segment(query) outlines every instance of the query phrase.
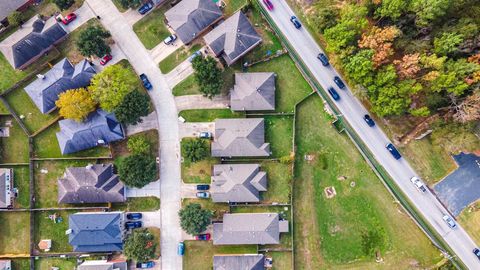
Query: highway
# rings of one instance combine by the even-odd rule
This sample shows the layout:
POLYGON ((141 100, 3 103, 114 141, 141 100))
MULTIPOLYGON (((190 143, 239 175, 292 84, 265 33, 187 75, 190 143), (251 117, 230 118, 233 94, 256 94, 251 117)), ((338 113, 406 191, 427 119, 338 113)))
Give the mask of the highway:
MULTIPOLYGON (((332 85, 340 95, 340 100, 335 102, 344 118, 356 132, 373 154, 377 161, 381 164, 412 203, 436 231, 469 269, 480 269, 480 261, 472 252, 476 245, 463 228, 459 224, 452 230, 442 218, 448 212, 433 194, 428 191, 424 193, 417 190, 409 180, 413 176, 417 175, 407 161, 403 158, 395 160, 385 147, 390 140, 378 126, 370 127, 366 124, 363 118, 367 111, 351 92, 348 86, 343 90, 339 89, 333 81, 334 76, 340 76, 332 66, 324 67, 316 57, 322 50, 308 31, 303 27, 296 29, 290 21, 290 17, 295 14, 284 0, 273 0, 274 9, 268 13, 283 35, 293 47, 306 66, 325 90, 332 85)), ((265 10, 267 10, 262 1, 259 1, 265 10)))

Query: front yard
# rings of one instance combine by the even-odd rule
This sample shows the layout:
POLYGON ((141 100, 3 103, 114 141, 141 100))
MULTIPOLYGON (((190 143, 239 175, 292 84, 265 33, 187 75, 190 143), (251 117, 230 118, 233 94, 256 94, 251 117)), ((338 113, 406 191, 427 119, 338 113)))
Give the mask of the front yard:
POLYGON ((217 119, 224 118, 245 118, 245 112, 234 112, 229 109, 195 109, 193 110, 184 110, 179 113, 179 116, 183 117, 187 122, 212 122, 217 119))
POLYGON ((172 94, 175 96, 190 95, 198 95, 202 94, 199 89, 200 88, 194 76, 195 75, 190 75, 185 79, 175 86, 174 86, 172 90, 172 94))
MULTIPOLYGON (((184 158, 184 153, 182 147, 182 156, 181 171, 182 179, 184 183, 210 183, 210 179, 212 170, 212 166, 219 163, 219 158, 215 158, 210 156, 209 154, 207 158, 203 160, 195 162, 191 162, 184 158)), ((183 138, 181 144, 188 140, 194 140, 194 138, 183 138)), ((209 144, 208 153, 210 153, 210 143, 209 144)))
POLYGON ((170 35, 170 33, 165 23, 165 17, 164 13, 168 10, 169 5, 164 5, 163 7, 157 8, 152 11, 148 14, 144 16, 141 20, 137 22, 133 25, 133 29, 136 34, 140 40, 147 49, 152 49, 170 35))
POLYGON ((29 254, 30 224, 30 212, 0 212, 0 222, 1 226, 0 241, 0 254, 29 254))
POLYGON ((223 214, 227 213, 230 211, 229 206, 227 203, 215 203, 210 199, 189 198, 185 198, 183 199, 182 200, 182 207, 183 207, 191 203, 196 203, 201 204, 202 208, 211 210, 213 213, 213 219, 216 220, 222 220, 223 214))
POLYGON ((160 199, 156 197, 151 196, 149 197, 131 197, 127 199, 126 203, 122 204, 117 203, 112 205, 112 211, 138 212, 151 211, 156 211, 160 209, 160 199))
POLYGON ((181 63, 184 61, 191 55, 195 52, 202 48, 202 44, 192 44, 194 45, 187 46, 183 46, 178 49, 172 53, 160 62, 159 67, 162 73, 164 74, 168 73, 173 70, 181 63))

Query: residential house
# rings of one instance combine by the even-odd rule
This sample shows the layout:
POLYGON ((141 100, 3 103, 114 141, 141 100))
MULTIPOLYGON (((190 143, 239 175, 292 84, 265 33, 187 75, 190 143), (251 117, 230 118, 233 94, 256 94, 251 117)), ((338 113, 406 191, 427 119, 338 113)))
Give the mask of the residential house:
POLYGON ((0 168, 0 208, 9 208, 13 207, 14 200, 15 196, 14 185, 13 169, 9 168, 0 168))
POLYGON ((235 73, 235 84, 233 88, 230 92, 230 103, 232 111, 254 111, 269 110, 271 111, 275 110, 275 74, 271 72, 257 72, 255 73, 235 73))
POLYGON ((12 270, 11 261, 12 260, 0 260, 0 270, 12 270))
POLYGON ((60 131, 56 133, 57 138, 62 154, 68 154, 95 147, 101 145, 105 145, 111 142, 123 139, 124 137, 124 130, 120 123, 118 122, 113 113, 108 113, 100 109, 98 109, 90 114, 84 122, 79 122, 69 119, 59 121, 60 131))
POLYGON ((211 152, 212 156, 217 157, 268 157, 270 154, 270 147, 269 143, 265 143, 264 132, 264 118, 243 118, 241 119, 217 119, 215 122, 215 137, 212 143, 211 152))
POLYGON ((222 57, 229 66, 236 62, 241 57, 250 51, 255 47, 260 44, 262 40, 245 15, 240 11, 238 11, 216 27, 210 32, 204 36, 204 40, 210 50, 218 57, 222 57))
POLYGON ((213 260, 213 270, 265 270, 264 263, 265 263, 265 259, 263 254, 239 254, 237 255, 214 255, 213 260))
POLYGON ((3 0, 5 1, 0 1, 0 24, 5 26, 8 25, 8 16, 15 11, 23 11, 25 10, 31 5, 38 1, 39 0, 3 0))
POLYGON ((56 107, 55 103, 58 99, 60 94, 68 90, 89 86, 92 77, 96 74, 95 68, 85 59, 73 66, 67 58, 65 58, 56 64, 46 73, 42 75, 38 75, 37 79, 24 88, 25 90, 37 107, 42 113, 48 113, 54 110, 56 107))
POLYGON ((73 247, 73 251, 78 252, 110 252, 123 250, 124 227, 124 214, 121 212, 81 212, 79 213, 71 214, 69 217, 69 228, 66 232, 69 239, 69 244, 73 247))
POLYGON ((42 20, 38 14, 22 25, 22 27, 4 40, 0 42, 0 50, 13 68, 22 70, 49 51, 57 44, 67 37, 67 33, 61 24, 57 22, 53 16, 46 21, 42 20))
POLYGON ((260 170, 260 164, 223 164, 221 165, 214 165, 211 180, 211 187, 210 191, 213 202, 225 202, 229 203, 244 202, 260 202, 260 192, 263 192, 267 190, 267 177, 266 172, 260 170))
POLYGON ((184 44, 188 44, 203 33, 207 28, 220 20, 223 16, 221 10, 213 0, 183 0, 177 4, 165 13, 165 17, 169 26, 173 29, 178 37, 184 44))
POLYGON ((119 176, 113 173, 113 164, 90 164, 84 167, 70 167, 66 169, 64 175, 58 181, 58 203, 67 204, 94 203, 117 203, 126 201, 125 185, 119 180, 119 176))
POLYGON ((270 244, 280 244, 280 233, 284 233, 289 231, 289 225, 287 220, 281 220, 278 213, 241 213, 237 214, 225 214, 223 217, 223 223, 213 223, 213 245, 242 245, 257 244, 261 245, 270 244))
POLYGON ((80 264, 77 268, 77 270, 126 270, 128 269, 126 261, 117 261, 97 260, 87 260, 80 264))

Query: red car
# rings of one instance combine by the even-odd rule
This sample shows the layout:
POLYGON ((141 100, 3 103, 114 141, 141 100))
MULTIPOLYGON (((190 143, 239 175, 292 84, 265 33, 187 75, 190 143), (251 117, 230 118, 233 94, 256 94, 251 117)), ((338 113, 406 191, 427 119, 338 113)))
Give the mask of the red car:
POLYGON ((267 8, 267 9, 271 11, 275 8, 274 7, 270 0, 263 0, 263 2, 267 8))
POLYGON ((71 13, 67 15, 62 19, 62 23, 65 25, 67 25, 78 17, 76 15, 75 13, 71 13))
POLYGON ((195 240, 209 241, 211 237, 211 234, 209 233, 205 233, 207 234, 203 234, 197 235, 195 236, 195 240))
POLYGON ((107 54, 103 56, 100 60, 100 64, 103 65, 104 65, 114 58, 111 56, 113 55, 107 54))

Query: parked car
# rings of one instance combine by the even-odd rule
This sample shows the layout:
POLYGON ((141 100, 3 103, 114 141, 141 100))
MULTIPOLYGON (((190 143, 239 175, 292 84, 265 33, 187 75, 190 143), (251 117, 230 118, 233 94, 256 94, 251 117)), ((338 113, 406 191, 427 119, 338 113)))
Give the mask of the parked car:
POLYGON ((126 215, 127 219, 132 220, 138 220, 142 218, 142 214, 140 213, 129 213, 126 215))
POLYGON ((188 57, 188 61, 190 62, 194 61, 192 60, 198 56, 201 56, 202 54, 200 50, 197 51, 190 56, 188 57))
POLYGON ((418 190, 422 192, 426 192, 427 190, 426 186, 424 184, 419 178, 414 176, 410 180, 418 190))
POLYGON ((388 143, 386 146, 387 150, 391 153, 394 158, 398 160, 401 158, 401 154, 399 152, 392 143, 388 143))
POLYGON ((153 8, 153 4, 150 0, 149 2, 147 2, 141 6, 138 10, 139 13, 143 15, 145 14, 153 8))
POLYGON ((319 53, 317 57, 321 62, 323 66, 329 66, 329 61, 327 57, 324 53, 319 53))
POLYGON ((295 27, 296 28, 298 29, 301 28, 302 25, 301 24, 297 18, 295 17, 297 16, 291 16, 290 20, 295 27))
POLYGON ((344 89, 345 87, 345 85, 343 81, 337 76, 335 76, 334 79, 334 81, 340 89, 344 89))
POLYGON ((209 233, 205 233, 207 234, 200 234, 195 236, 195 240, 207 241, 210 240, 211 236, 211 234, 209 233))
POLYGON ((140 221, 128 221, 130 222, 125 222, 125 228, 128 229, 141 228, 142 226, 142 222, 140 221))
POLYGON ((203 191, 205 192, 197 192, 196 195, 197 198, 208 198, 210 197, 210 193, 208 192, 203 191))
POLYGON ((263 2, 269 11, 271 11, 275 8, 274 7, 270 0, 263 0, 263 2))
POLYGON ((78 17, 76 15, 75 13, 69 13, 69 14, 65 16, 62 20, 62 23, 65 25, 67 25, 78 17))
POLYGON ((145 74, 143 72, 140 76, 140 80, 141 79, 144 86, 147 90, 151 90, 152 88, 152 86, 149 80, 145 74))
POLYGON ((203 191, 208 190, 210 189, 210 185, 206 184, 200 184, 196 186, 196 189, 199 191, 203 191))
POLYGON ((445 214, 443 217, 443 219, 447 224, 449 227, 453 229, 454 227, 455 229, 457 225, 456 224, 454 220, 450 216, 445 214))
POLYGON ((140 262, 136 264, 136 268, 144 269, 153 268, 155 264, 153 261, 150 261, 141 263, 140 262))
POLYGON ((105 55, 102 57, 101 56, 100 63, 102 65, 104 65, 114 58, 111 56, 113 55, 107 54, 105 55))
POLYGON ((365 114, 363 118, 367 124, 367 125, 371 127, 375 126, 375 123, 373 119, 367 114, 365 114))
POLYGON ((336 90, 332 87, 329 87, 328 90, 329 93, 335 101, 341 100, 340 99, 340 97, 336 90))
POLYGON ((179 242, 177 250, 178 255, 183 256, 185 252, 185 244, 183 242, 179 242))
POLYGON ((474 256, 475 254, 479 260, 480 258, 480 249, 478 248, 477 248, 473 249, 474 256))
POLYGON ((177 38, 178 37, 174 34, 171 35, 164 39, 164 44, 169 45, 173 43, 177 38))
POLYGON ((198 136, 199 138, 203 138, 208 139, 212 138, 212 133, 210 132, 200 132, 198 136))

